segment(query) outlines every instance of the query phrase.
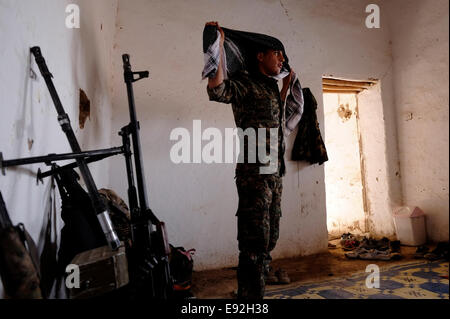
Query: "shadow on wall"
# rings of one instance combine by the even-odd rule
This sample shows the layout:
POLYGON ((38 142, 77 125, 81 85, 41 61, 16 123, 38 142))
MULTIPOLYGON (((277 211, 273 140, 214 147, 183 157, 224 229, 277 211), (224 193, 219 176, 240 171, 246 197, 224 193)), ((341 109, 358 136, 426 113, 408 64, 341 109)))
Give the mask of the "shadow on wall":
MULTIPOLYGON (((390 177, 389 181, 390 185, 390 195, 393 200, 393 204, 399 206, 404 205, 403 198, 404 197, 401 180, 402 172, 399 154, 401 145, 397 122, 398 123, 402 116, 401 108, 397 103, 396 93, 399 88, 396 87, 396 82, 404 80, 400 75, 402 71, 395 68, 395 52, 396 40, 391 32, 390 40, 392 63, 393 67, 392 70, 393 76, 391 88, 386 88, 386 82, 380 81, 381 91, 392 89, 392 100, 393 112, 391 108, 391 103, 388 103, 386 95, 382 95, 383 113, 392 115, 396 118, 390 119, 394 131, 392 135, 396 135, 396 141, 387 138, 387 171, 390 177), (396 195, 393 191, 396 188, 399 190, 396 195)), ((414 34, 416 34, 422 25, 414 22, 419 20, 419 14, 426 5, 426 1, 410 0, 398 0, 391 2, 387 2, 380 4, 381 10, 387 13, 390 24, 391 30, 394 30, 393 21, 400 21, 404 20, 409 21, 407 28, 408 32, 402 32, 402 42, 407 44, 415 42, 414 34), (414 7, 414 10, 399 10, 396 8, 406 8, 408 7, 414 7), (408 17, 399 17, 398 12, 403 12, 408 17)), ((410 59, 415 53, 411 50, 407 50, 409 55, 403 55, 401 59, 410 59)))
MULTIPOLYGON (((104 121, 100 116, 105 113, 99 108, 105 105, 102 100, 102 93, 108 92, 104 88, 107 87, 102 81, 108 81, 109 74, 100 74, 102 59, 102 55, 108 54, 100 52, 101 42, 97 33, 102 32, 101 25, 97 25, 97 17, 101 16, 98 11, 97 6, 94 2, 82 1, 79 5, 82 16, 80 20, 80 29, 71 29, 72 37, 69 49, 73 55, 71 61, 70 69, 75 87, 70 90, 74 92, 72 104, 78 112, 79 111, 80 97, 77 90, 82 89, 86 92, 87 97, 91 102, 90 121, 84 129, 87 133, 79 134, 79 141, 80 145, 97 145, 97 141, 101 139, 101 132, 103 127, 100 123, 110 121, 109 118, 104 121)), ((78 131, 79 128, 78 123, 75 127, 75 116, 72 121, 74 130, 78 131)))

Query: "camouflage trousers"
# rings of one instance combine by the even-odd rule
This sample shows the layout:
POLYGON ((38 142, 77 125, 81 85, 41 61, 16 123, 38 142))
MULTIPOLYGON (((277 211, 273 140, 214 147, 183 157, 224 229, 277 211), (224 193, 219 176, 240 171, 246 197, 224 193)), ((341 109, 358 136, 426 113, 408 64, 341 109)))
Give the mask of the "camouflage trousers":
POLYGON ((239 203, 238 210, 236 214, 238 218, 238 226, 239 262, 237 274, 238 284, 238 298, 243 299, 262 299, 265 291, 265 276, 268 272, 271 259, 270 252, 275 248, 279 235, 279 223, 281 215, 281 211, 282 177, 275 175, 266 175, 257 174, 248 176, 236 176, 236 182, 239 198, 239 203))

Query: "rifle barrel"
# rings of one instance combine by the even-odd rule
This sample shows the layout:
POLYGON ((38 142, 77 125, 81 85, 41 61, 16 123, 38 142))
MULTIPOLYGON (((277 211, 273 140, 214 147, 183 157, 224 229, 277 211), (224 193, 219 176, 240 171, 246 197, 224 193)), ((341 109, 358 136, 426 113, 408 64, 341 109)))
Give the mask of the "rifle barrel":
POLYGON ((38 163, 50 163, 56 161, 60 161, 73 159, 86 158, 95 156, 104 155, 110 156, 115 155, 122 153, 122 147, 116 147, 114 148, 88 151, 76 153, 53 154, 49 154, 45 156, 41 156, 25 158, 6 160, 2 160, 2 167, 9 167, 23 165, 38 163))

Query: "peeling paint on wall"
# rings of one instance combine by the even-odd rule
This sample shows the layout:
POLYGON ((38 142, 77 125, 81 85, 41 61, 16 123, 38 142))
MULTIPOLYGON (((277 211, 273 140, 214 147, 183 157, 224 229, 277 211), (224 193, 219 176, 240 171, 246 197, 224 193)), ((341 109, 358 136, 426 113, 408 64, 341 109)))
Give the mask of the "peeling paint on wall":
POLYGON ((405 116, 405 121, 409 121, 413 119, 413 114, 412 112, 408 112, 405 116))
POLYGON ((31 150, 33 145, 34 141, 33 139, 28 138, 27 143, 28 141, 28 150, 31 150))
POLYGON ((340 105, 337 111, 339 116, 342 120, 344 122, 348 121, 351 117, 353 113, 350 109, 349 104, 347 103, 344 108, 344 105, 340 105))

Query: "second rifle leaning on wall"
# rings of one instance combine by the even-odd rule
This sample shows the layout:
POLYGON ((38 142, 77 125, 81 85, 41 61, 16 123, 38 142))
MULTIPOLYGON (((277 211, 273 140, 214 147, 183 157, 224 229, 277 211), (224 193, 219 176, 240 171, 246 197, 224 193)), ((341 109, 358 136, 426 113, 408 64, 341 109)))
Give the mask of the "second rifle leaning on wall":
POLYGON ((119 134, 123 137, 131 134, 133 145, 133 151, 137 185, 137 193, 135 188, 132 164, 129 157, 125 156, 127 169, 128 185, 128 195, 131 214, 132 234, 133 247, 130 253, 129 263, 131 268, 136 271, 130 271, 130 282, 134 282, 138 285, 138 292, 146 294, 151 293, 151 296, 166 299, 173 293, 173 282, 170 273, 169 260, 170 248, 164 222, 160 221, 149 207, 141 148, 139 131, 140 129, 136 114, 134 95, 132 83, 149 76, 149 71, 132 72, 130 61, 130 57, 127 53, 123 55, 124 80, 126 84, 129 106, 130 120, 130 124, 122 129, 119 134), (149 286, 152 290, 148 290, 149 286))

